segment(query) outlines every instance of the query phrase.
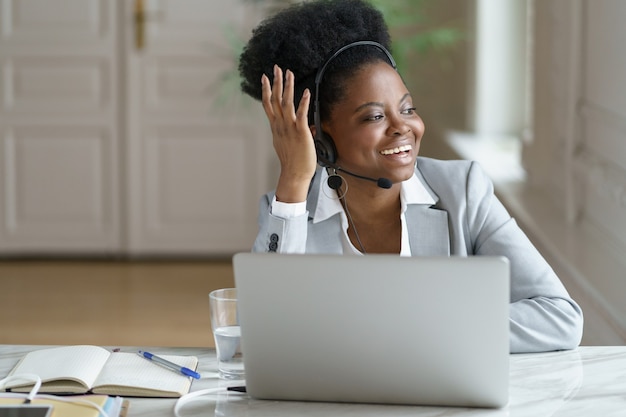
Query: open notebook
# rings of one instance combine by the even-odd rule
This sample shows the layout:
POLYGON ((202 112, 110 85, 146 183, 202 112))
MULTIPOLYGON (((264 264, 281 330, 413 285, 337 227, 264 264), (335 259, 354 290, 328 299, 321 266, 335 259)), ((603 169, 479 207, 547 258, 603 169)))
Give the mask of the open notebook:
MULTIPOLYGON (((179 397, 190 391, 192 379, 143 358, 134 352, 112 352, 98 346, 79 345, 77 346, 64 346, 35 350, 26 354, 13 369, 9 375, 36 374, 42 379, 41 393, 88 393, 127 396, 158 397, 179 397)), ((160 355, 162 358, 191 369, 196 369, 198 364, 197 356, 160 355)), ((16 392, 28 392, 32 386, 32 381, 12 382, 6 386, 16 392)))
POLYGON ((337 255, 295 255, 252 253, 241 253, 234 256, 233 261, 238 298, 247 391, 253 397, 267 399, 493 407, 503 406, 508 400, 509 322, 509 262, 501 257, 438 258, 400 257, 396 255, 343 256, 337 255))

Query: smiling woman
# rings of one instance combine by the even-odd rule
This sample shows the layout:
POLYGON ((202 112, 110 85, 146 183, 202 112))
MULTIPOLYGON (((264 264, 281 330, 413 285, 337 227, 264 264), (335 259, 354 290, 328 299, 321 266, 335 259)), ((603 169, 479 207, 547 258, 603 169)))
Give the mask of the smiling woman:
MULTIPOLYGON (((345 169, 372 177, 381 177, 388 178, 394 183, 399 183, 412 177, 416 158, 424 131, 424 124, 413 106, 412 98, 398 73, 388 63, 378 62, 364 66, 346 85, 345 99, 332 106, 331 118, 322 124, 322 130, 335 144, 337 155, 336 164, 345 169)), ((357 187, 363 183, 357 179, 346 178, 347 185, 357 187)))
POLYGON ((349 254, 393 253, 405 256, 501 256, 509 258, 511 267, 510 347, 513 352, 571 349, 580 344, 583 314, 557 276, 494 195, 492 182, 478 164, 470 161, 443 161, 417 156, 425 127, 413 103, 413 98, 397 70, 389 49, 390 38, 382 15, 364 0, 321 0, 307 2, 285 9, 261 23, 253 33, 240 58, 243 91, 261 100, 270 125, 281 171, 275 191, 264 195, 260 200, 259 229, 253 250, 261 252, 349 254))

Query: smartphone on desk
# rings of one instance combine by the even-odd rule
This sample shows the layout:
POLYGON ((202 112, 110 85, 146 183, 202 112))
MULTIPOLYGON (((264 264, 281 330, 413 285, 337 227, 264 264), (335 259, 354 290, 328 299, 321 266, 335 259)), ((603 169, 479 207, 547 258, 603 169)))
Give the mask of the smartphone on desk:
POLYGON ((51 417, 53 408, 52 405, 30 404, 17 404, 15 405, 0 405, 0 417, 51 417))

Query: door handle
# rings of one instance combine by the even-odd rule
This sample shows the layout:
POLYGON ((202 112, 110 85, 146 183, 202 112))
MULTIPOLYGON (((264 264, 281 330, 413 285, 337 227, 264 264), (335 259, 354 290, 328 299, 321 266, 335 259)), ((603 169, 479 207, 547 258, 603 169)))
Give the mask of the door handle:
POLYGON ((137 50, 142 50, 145 45, 145 28, 146 20, 145 7, 144 0, 135 0, 134 18, 135 28, 135 42, 137 50))

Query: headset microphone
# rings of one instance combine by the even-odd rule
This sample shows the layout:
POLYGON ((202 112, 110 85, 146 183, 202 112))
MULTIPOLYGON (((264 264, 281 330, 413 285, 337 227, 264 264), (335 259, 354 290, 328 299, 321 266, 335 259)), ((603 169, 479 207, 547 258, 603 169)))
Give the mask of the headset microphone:
MULTIPOLYGON (((376 183, 379 188, 388 189, 392 187, 392 181, 386 178, 381 177, 377 179, 360 175, 349 171, 342 168, 325 160, 325 165, 354 177, 374 182, 376 183)), ((327 180, 327 184, 331 189, 336 190, 340 188, 343 183, 343 179, 338 175, 330 175, 327 180)))
MULTIPOLYGON (((337 166, 333 167, 338 171, 343 172, 351 176, 369 181, 376 182, 377 186, 384 189, 388 189, 392 187, 392 183, 391 180, 382 177, 377 179, 356 174, 337 166)), ((329 176, 328 186, 333 189, 338 189, 342 185, 342 181, 340 176, 329 176), (333 180, 330 179, 333 178, 333 180)))

